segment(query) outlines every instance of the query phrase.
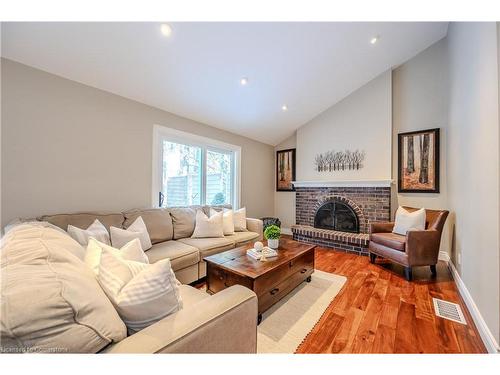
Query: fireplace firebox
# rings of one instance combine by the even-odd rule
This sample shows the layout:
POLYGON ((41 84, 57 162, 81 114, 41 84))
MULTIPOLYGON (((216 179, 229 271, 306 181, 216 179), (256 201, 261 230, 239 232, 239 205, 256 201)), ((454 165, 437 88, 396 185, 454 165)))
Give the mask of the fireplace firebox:
POLYGON ((323 204, 323 205, 319 207, 315 214, 314 221, 314 228, 326 229, 345 232, 355 233, 359 233, 360 230, 358 217, 354 210, 346 203, 337 200, 333 200, 323 204))

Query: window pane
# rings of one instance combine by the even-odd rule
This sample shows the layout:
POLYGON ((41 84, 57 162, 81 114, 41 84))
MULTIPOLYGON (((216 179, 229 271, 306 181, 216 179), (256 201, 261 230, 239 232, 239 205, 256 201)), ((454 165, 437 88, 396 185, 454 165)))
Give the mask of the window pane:
POLYGON ((164 201, 163 206, 180 206, 197 205, 201 204, 201 154, 201 148, 172 142, 163 141, 162 193, 164 194, 164 201))
POLYGON ((230 204, 232 201, 232 163, 233 157, 232 153, 207 150, 206 193, 206 204, 211 205, 230 204))

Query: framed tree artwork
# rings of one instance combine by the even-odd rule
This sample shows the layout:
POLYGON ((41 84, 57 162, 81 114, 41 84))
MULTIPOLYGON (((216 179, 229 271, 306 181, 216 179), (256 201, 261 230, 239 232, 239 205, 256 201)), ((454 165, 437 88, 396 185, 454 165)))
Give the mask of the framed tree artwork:
POLYGON ((289 149, 277 151, 276 163, 276 191, 295 191, 292 181, 296 180, 295 173, 296 149, 289 149))
POLYGON ((427 193, 439 193, 439 128, 431 129, 398 134, 398 192, 427 193))

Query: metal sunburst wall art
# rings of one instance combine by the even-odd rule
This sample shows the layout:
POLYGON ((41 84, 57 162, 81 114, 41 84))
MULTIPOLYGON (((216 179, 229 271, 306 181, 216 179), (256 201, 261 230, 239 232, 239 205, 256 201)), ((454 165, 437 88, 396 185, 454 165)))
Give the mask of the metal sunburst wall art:
POLYGON ((315 163, 315 170, 319 172, 326 172, 350 170, 358 170, 363 168, 363 164, 365 157, 365 150, 361 151, 357 150, 353 151, 347 150, 345 151, 329 151, 316 155, 314 163, 315 163))

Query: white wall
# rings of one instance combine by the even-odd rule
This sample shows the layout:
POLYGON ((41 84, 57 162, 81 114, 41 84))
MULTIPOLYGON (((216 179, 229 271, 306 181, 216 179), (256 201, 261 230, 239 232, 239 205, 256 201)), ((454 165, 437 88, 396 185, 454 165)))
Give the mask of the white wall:
POLYGON ((455 210, 454 237, 452 252, 452 259, 488 326, 498 342, 500 334, 499 320, 500 312, 499 278, 500 272, 499 233, 499 118, 497 32, 495 23, 451 23, 448 32, 449 84, 449 120, 447 150, 447 174, 449 206, 455 210))
MULTIPOLYGON (((446 158, 448 123, 448 75, 447 44, 446 39, 442 39, 405 63, 393 70, 392 80, 393 94, 393 103, 392 107, 393 115, 392 166, 393 179, 398 180, 398 133, 434 128, 440 128, 440 193, 397 193, 397 185, 394 186, 391 206, 393 214, 399 205, 437 209, 449 209, 447 194, 447 156, 446 158)), ((444 229, 441 244, 441 250, 450 253, 451 239, 451 223, 453 219, 453 212, 444 229)))
MULTIPOLYGON (((498 100, 499 120, 499 127, 500 125, 500 22, 497 22, 496 27, 497 25, 497 54, 498 76, 498 100)), ((500 312, 498 315, 498 324, 500 328, 500 312)), ((498 214, 500 218, 500 204, 498 207, 498 214)), ((499 343, 500 333, 500 331, 497 338, 497 343, 499 343)), ((500 188, 498 191, 499 197, 499 202, 500 200, 500 188)), ((499 258, 499 273, 500 271, 500 255, 499 258)), ((500 144, 500 130, 499 132, 499 146, 500 144)), ((500 275, 499 277, 499 291, 500 289, 500 275)), ((500 185, 500 174, 499 176, 499 187, 500 185)), ((500 161, 499 159, 499 163, 500 165, 500 161)), ((499 295, 499 299, 500 301, 500 297, 499 295)), ((499 300, 499 304, 500 306, 500 302, 499 300)), ((500 155, 499 158, 500 160, 500 155)), ((500 248, 499 251, 500 253, 500 248)))
POLYGON ((357 180, 391 179, 391 173, 391 77, 391 73, 389 70, 371 81, 325 111, 301 127, 297 131, 297 166, 297 180, 308 181, 357 180), (347 149, 354 150, 358 149, 366 151, 366 156, 363 169, 348 171, 324 172, 316 172, 314 165, 315 156, 319 153, 334 150, 340 151, 347 149))
POLYGON ((134 101, 87 86, 2 58, 2 147, 1 151, 2 225, 17 217, 32 217, 43 214, 89 210, 119 210, 151 206, 153 125, 158 124, 241 146, 242 150, 241 204, 247 206, 249 216, 258 217, 273 215, 274 208, 274 147, 162 111, 134 101))
MULTIPOLYGON (((275 191, 274 204, 274 215, 280 219, 282 226, 283 233, 291 233, 290 227, 296 223, 295 218, 295 192, 291 192, 275 191)), ((294 134, 276 146, 275 147, 275 165, 276 163, 276 151, 281 150, 296 148, 296 134, 294 134)), ((300 158, 300 154, 296 154, 296 159, 300 158)), ((276 168, 274 180, 276 185, 276 168)))
MULTIPOLYGON (((275 151, 290 148, 297 148, 297 165, 296 178, 303 181, 354 180, 370 179, 377 180, 391 178, 391 140, 392 134, 391 115, 391 72, 385 72, 351 94, 299 128, 296 133, 275 147, 275 151), (319 173, 314 170, 314 159, 317 153, 333 150, 365 150, 366 154, 365 167, 357 171, 327 172, 319 173)), ((283 228, 288 228, 295 223, 295 192, 275 192, 275 200, 274 215, 280 218, 283 228)))

